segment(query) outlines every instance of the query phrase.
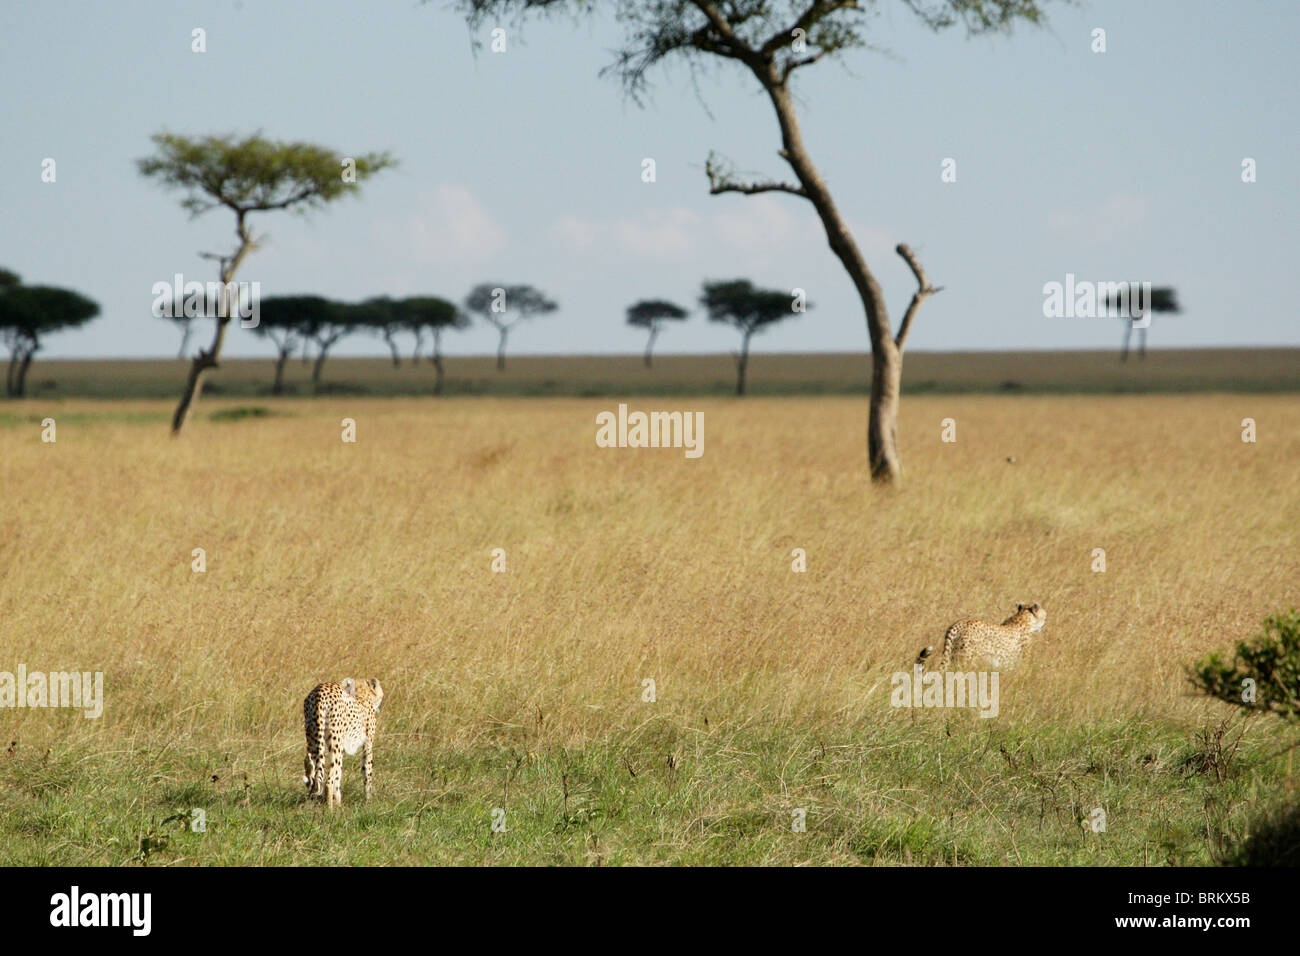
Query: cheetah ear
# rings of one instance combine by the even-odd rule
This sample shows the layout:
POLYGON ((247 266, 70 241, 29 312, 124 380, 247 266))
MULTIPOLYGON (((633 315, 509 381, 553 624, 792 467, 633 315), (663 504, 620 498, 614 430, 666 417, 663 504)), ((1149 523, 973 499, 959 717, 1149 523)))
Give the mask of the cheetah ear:
POLYGON ((1018 603, 1017 608, 1018 611, 1023 611, 1026 607, 1027 606, 1021 603, 1018 603))
POLYGON ((341 685, 343 696, 345 700, 355 700, 355 681, 351 678, 347 678, 342 681, 341 685))

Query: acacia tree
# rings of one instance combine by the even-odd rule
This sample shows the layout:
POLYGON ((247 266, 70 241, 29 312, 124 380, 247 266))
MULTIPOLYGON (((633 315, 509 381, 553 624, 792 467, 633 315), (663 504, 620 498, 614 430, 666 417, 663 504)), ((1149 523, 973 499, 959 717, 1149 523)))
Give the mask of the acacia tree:
POLYGON ((9 350, 10 358, 7 370, 6 393, 9 397, 24 397, 26 377, 36 352, 42 347, 42 338, 47 334, 80 326, 99 314, 100 309, 97 303, 74 291, 49 286, 22 286, 16 274, 0 269, 0 338, 9 350))
POLYGON ((1108 314, 1121 316, 1125 321, 1125 329, 1120 360, 1122 364, 1127 361, 1132 332, 1136 328, 1139 333, 1139 359, 1145 360, 1147 330, 1151 313, 1177 313, 1181 312, 1176 296, 1176 290, 1171 287, 1159 287, 1151 289, 1149 298, 1142 307, 1135 309, 1142 297, 1139 283, 1129 283, 1117 293, 1109 293, 1103 302, 1108 314), (1136 325, 1138 321, 1143 321, 1143 325, 1136 325))
POLYGON ((435 369, 434 394, 441 394, 444 388, 445 374, 441 346, 443 332, 449 329, 458 330, 468 327, 470 320, 454 303, 438 297, 428 296, 417 296, 404 299, 397 303, 399 314, 404 325, 413 331, 417 339, 417 353, 424 331, 430 332, 432 339, 431 361, 435 369))
POLYGON ((324 306, 318 311, 306 316, 300 328, 304 338, 314 342, 317 348, 317 356, 312 368, 312 382, 314 387, 320 389, 323 367, 329 350, 343 338, 361 328, 373 327, 384 318, 386 310, 382 304, 373 300, 356 304, 351 304, 323 300, 324 306))
MULTIPOLYGON (((913 251, 905 243, 895 247, 916 278, 917 288, 895 333, 878 283, 804 143, 790 80, 798 70, 871 44, 867 27, 878 5, 870 0, 606 0, 602 5, 589 0, 443 0, 465 14, 474 30, 510 15, 518 17, 534 12, 594 13, 597 6, 610 10, 625 29, 625 42, 604 72, 618 77, 632 100, 641 103, 650 70, 666 62, 684 62, 694 74, 703 65, 730 61, 751 74, 773 107, 783 143, 778 154, 793 171, 795 181, 746 181, 738 179, 712 154, 705 166, 711 194, 781 192, 810 201, 823 226, 830 247, 848 273, 864 308, 872 361, 868 448, 872 478, 879 482, 893 482, 902 476, 896 436, 903 348, 920 303, 935 292, 913 251)), ((905 7, 935 32, 961 23, 972 34, 1009 30, 1018 19, 1038 23, 1045 0, 902 0, 905 7)))
POLYGON ((465 299, 465 308, 470 312, 479 315, 498 331, 497 370, 505 370, 505 351, 509 333, 520 321, 556 311, 559 306, 531 285, 506 286, 498 283, 482 283, 474 288, 465 299))
POLYGON ((277 296, 263 299, 260 306, 259 324, 251 330, 254 334, 270 340, 276 348, 275 375, 272 390, 273 394, 283 394, 283 375, 287 362, 295 350, 303 346, 306 340, 306 330, 310 322, 327 313, 331 306, 328 300, 318 296, 306 295, 302 296, 277 296))
POLYGON ((400 354, 395 337, 399 332, 405 331, 408 327, 400 316, 396 301, 386 296, 372 298, 363 303, 364 309, 361 314, 368 329, 382 337, 389 348, 394 368, 400 367, 400 354))
POLYGON ((217 262, 221 293, 212 343, 194 357, 184 392, 173 416, 172 432, 179 433, 188 419, 193 404, 199 398, 207 372, 217 368, 230 321, 235 311, 237 291, 232 282, 244 259, 265 240, 265 236, 254 238, 247 219, 255 213, 289 210, 305 213, 358 190, 360 181, 395 163, 386 152, 350 157, 310 143, 273 141, 256 134, 239 139, 232 135, 189 138, 160 131, 151 138, 158 152, 136 162, 141 175, 183 192, 182 206, 194 217, 221 206, 235 215, 236 244, 229 253, 202 253, 203 257, 217 262))
POLYGON ((742 346, 737 358, 737 397, 745 394, 747 365, 749 356, 750 341, 755 334, 795 314, 792 296, 780 290, 756 289, 749 280, 738 280, 705 282, 700 300, 710 320, 730 325, 742 332, 742 346))
POLYGON ((652 350, 656 339, 664 327, 664 322, 671 320, 683 320, 688 315, 687 311, 673 303, 662 300, 642 300, 628 307, 626 320, 628 324, 637 327, 647 329, 649 334, 644 355, 644 363, 647 368, 652 367, 652 350))

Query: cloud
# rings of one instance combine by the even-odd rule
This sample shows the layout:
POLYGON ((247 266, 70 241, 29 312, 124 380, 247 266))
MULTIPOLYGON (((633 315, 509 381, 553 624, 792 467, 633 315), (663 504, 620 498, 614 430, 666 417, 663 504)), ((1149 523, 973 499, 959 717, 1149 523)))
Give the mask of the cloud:
POLYGON ((775 197, 761 196, 737 200, 719 200, 705 215, 683 206, 644 209, 631 216, 603 220, 564 215, 551 226, 553 238, 576 253, 600 250, 621 258, 694 261, 706 252, 712 255, 721 250, 762 257, 778 257, 821 238, 821 229, 810 209, 806 214, 775 197))
POLYGON ((809 238, 810 225, 816 222, 809 206, 795 213, 797 200, 765 195, 744 198, 741 202, 719 201, 719 210, 709 216, 711 229, 719 242, 741 250, 764 250, 792 241, 802 244, 809 238))
POLYGON ((656 259, 670 259, 688 256, 696 249, 700 235, 700 216, 685 207, 674 207, 667 210, 651 210, 639 217, 619 220, 612 224, 610 231, 618 245, 629 254, 656 259))
POLYGON ((491 258, 502 250, 507 242, 507 235, 477 199, 462 185, 442 185, 431 191, 423 191, 417 196, 412 213, 394 230, 387 224, 380 225, 381 234, 387 239, 397 239, 402 246, 405 257, 424 261, 435 260, 454 263, 475 263, 491 258))
POLYGON ((1116 194, 1100 203, 1094 203, 1089 206, 1058 210, 1049 217, 1049 226, 1054 232, 1075 239, 1082 238, 1098 242, 1111 241, 1128 235, 1148 220, 1150 211, 1150 201, 1144 197, 1126 194, 1116 194))

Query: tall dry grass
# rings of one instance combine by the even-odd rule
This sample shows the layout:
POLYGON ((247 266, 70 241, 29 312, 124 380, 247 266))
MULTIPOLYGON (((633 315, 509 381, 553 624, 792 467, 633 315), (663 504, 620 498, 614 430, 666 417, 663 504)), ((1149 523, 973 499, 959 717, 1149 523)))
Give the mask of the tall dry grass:
POLYGON ((835 745, 850 743, 854 728, 916 719, 889 706, 889 679, 960 615, 1002 619, 1018 601, 1041 601, 1049 615, 1025 668, 1003 681, 998 722, 1023 727, 1157 720, 1195 726, 1216 708, 1190 696, 1183 669, 1192 658, 1252 633, 1266 613, 1297 603, 1300 531, 1300 401, 1291 396, 915 397, 904 402, 900 431, 907 483, 896 492, 871 487, 865 475, 865 402, 854 398, 635 400, 632 407, 703 410, 705 454, 695 461, 672 449, 598 449, 594 417, 610 400, 286 400, 271 417, 216 423, 211 401, 180 440, 167 436, 165 403, 66 404, 23 410, 58 420, 58 443, 42 444, 38 420, 0 429, 0 669, 104 671, 107 703, 98 722, 63 712, 0 711, 0 737, 87 755, 182 751, 221 754, 235 767, 292 788, 301 765, 301 699, 318 680, 378 676, 386 688, 379 766, 387 748, 418 748, 434 762, 502 744, 577 750, 615 735, 632 740, 664 723, 718 735, 761 726, 835 745), (340 441, 342 418, 357 420, 358 443, 340 441), (1242 418, 1257 420, 1258 443, 1241 442, 1242 418), (806 549, 808 572, 791 573, 792 548, 806 549), (956 420, 957 443, 940 442, 941 419, 956 420), (192 548, 206 549, 207 573, 191 571, 192 548), (492 549, 505 548, 507 573, 492 573, 492 549), (658 702, 642 702, 644 679, 656 681, 658 702), (1107 571, 1093 572, 1093 548, 1105 548, 1107 571))

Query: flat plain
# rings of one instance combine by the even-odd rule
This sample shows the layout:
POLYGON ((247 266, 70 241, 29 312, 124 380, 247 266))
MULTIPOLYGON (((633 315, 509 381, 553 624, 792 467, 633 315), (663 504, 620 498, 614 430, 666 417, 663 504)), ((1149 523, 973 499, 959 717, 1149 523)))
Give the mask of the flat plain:
MULTIPOLYGON (((866 480, 865 398, 855 395, 714 395, 378 397, 366 394, 236 400, 220 380, 180 439, 167 434, 170 400, 56 398, 57 387, 0 407, 0 671, 102 671, 106 704, 99 720, 66 710, 0 709, 0 864, 319 864, 342 863, 583 864, 1179 864, 1230 861, 1274 806, 1294 805, 1293 734, 1267 717, 1245 719, 1192 693, 1186 666, 1256 633, 1264 616, 1300 603, 1300 399, 1281 387, 1168 394, 993 394, 1006 372, 994 362, 980 390, 905 396, 899 430, 906 482, 893 491, 866 480), (1020 602, 1041 601, 1049 615, 1022 669, 1002 676, 999 715, 891 707, 891 678, 961 615, 1002 619, 1020 602), (317 681, 378 676, 387 691, 376 750, 377 799, 362 804, 357 757, 345 761, 343 810, 332 814, 303 797, 301 700, 317 681), (692 461, 678 449, 597 448, 595 416, 622 399, 635 409, 703 411, 704 455, 692 461), (57 442, 41 441, 43 419, 56 419, 57 442), (341 441, 342 419, 356 421, 356 443, 341 441), (1256 421, 1257 442, 1242 442, 1242 419, 1256 421), (941 442, 941 421, 951 418, 957 441, 941 442), (795 548, 806 552, 806 572, 792 571, 795 548), (206 571, 192 570, 194 548, 204 548, 206 571)), ((32 379, 67 378, 38 361, 32 379)), ((726 382, 725 361, 700 380, 726 382)))

